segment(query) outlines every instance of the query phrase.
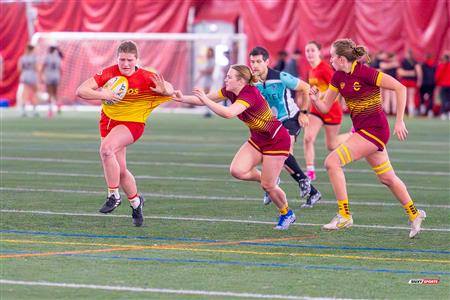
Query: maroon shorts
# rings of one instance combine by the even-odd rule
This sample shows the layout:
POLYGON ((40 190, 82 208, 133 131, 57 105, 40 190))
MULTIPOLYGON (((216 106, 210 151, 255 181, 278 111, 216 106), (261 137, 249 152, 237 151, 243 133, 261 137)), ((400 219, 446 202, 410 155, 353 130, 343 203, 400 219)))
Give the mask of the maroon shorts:
POLYGON ((136 122, 120 121, 115 120, 111 119, 105 115, 103 111, 102 110, 99 124, 99 128, 100 132, 102 138, 106 137, 113 128, 119 125, 125 125, 128 129, 132 135, 133 137, 134 142, 138 140, 142 135, 144 131, 145 125, 145 123, 136 122))
POLYGON ((286 128, 281 125, 279 129, 275 135, 273 139, 260 139, 252 137, 248 140, 249 144, 253 146, 253 147, 264 155, 281 156, 289 156, 290 145, 291 143, 290 136, 286 128))
POLYGON ((338 125, 342 123, 342 119, 343 113, 339 101, 335 101, 331 107, 329 112, 325 114, 320 112, 314 105, 311 108, 311 114, 316 116, 321 119, 324 124, 327 125, 338 125))
POLYGON ((384 127, 375 127, 360 129, 355 132, 378 147, 378 151, 383 151, 390 138, 390 130, 388 126, 384 127))

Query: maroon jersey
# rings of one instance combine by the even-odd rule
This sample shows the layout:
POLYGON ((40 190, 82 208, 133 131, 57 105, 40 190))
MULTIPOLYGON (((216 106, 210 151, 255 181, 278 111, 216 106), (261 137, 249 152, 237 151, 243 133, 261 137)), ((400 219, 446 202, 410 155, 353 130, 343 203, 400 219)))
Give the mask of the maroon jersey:
POLYGON ((389 126, 385 115, 383 111, 379 85, 383 74, 374 69, 355 61, 352 65, 351 73, 347 73, 343 71, 339 71, 335 72, 331 80, 330 89, 337 91, 344 97, 348 108, 350 111, 353 124, 356 130, 367 128, 387 127, 388 131, 389 126))
POLYGON ((240 92, 238 95, 228 91, 224 87, 219 91, 219 95, 229 99, 233 103, 237 102, 242 104, 248 108, 236 117, 242 121, 249 127, 252 139, 256 141, 270 140, 273 139, 278 131, 282 127, 282 123, 276 119, 268 105, 267 101, 263 97, 257 88, 253 86, 246 85, 240 92))

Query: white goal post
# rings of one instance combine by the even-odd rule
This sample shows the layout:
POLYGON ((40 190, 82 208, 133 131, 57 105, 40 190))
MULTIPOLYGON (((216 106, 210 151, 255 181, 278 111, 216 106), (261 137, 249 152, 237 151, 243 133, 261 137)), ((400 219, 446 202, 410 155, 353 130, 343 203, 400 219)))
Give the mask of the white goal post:
POLYGON ((62 76, 58 94, 58 98, 64 105, 83 104, 92 104, 75 97, 75 90, 82 82, 95 74, 102 69, 116 63, 116 51, 119 44, 125 40, 133 40, 138 44, 139 52, 139 65, 144 68, 155 70, 160 73, 177 88, 189 93, 194 85, 194 81, 199 71, 206 63, 206 52, 209 47, 215 49, 215 58, 216 64, 214 74, 214 89, 222 86, 224 70, 230 64, 238 63, 245 64, 247 55, 247 38, 245 34, 162 33, 93 32, 38 32, 32 35, 31 43, 35 48, 40 61, 42 61, 50 46, 57 46, 63 54, 62 76))

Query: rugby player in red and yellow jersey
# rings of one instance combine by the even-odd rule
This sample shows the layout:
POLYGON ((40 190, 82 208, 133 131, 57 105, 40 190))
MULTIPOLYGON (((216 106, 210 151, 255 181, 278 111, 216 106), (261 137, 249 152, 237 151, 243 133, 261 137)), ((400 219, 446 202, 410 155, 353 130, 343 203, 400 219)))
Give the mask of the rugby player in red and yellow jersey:
MULTIPOLYGON (((316 138, 322 126, 325 130, 325 143, 329 151, 332 151, 349 137, 351 133, 347 133, 339 135, 339 131, 341 126, 343 113, 337 97, 332 106, 329 112, 325 114, 320 112, 313 104, 309 116, 309 126, 305 127, 304 132, 305 132, 303 141, 304 145, 304 156, 307 169, 307 175, 312 181, 316 178, 314 162, 315 158, 315 150, 314 146, 316 138)), ((319 97, 323 98, 327 90, 332 77, 334 73, 330 65, 321 59, 320 54, 321 45, 315 41, 310 41, 305 47, 305 55, 311 67, 308 73, 309 84, 318 88, 319 92, 319 97)))
POLYGON ((257 79, 246 65, 232 65, 225 78, 225 87, 216 92, 211 92, 206 95, 202 89, 194 89, 194 95, 184 96, 180 91, 176 91, 176 100, 196 105, 206 105, 215 113, 222 117, 227 118, 237 117, 246 124, 250 131, 250 138, 244 143, 236 154, 230 166, 230 174, 238 179, 259 182, 263 190, 269 193, 270 198, 278 208, 280 214, 278 223, 273 229, 280 230, 286 230, 296 219, 294 212, 289 208, 285 193, 278 185, 277 180, 283 167, 284 163, 290 152, 290 137, 288 132, 282 124, 273 114, 269 106, 257 88, 252 85, 257 79), (217 102, 228 99, 233 103, 228 107, 223 106, 217 102), (262 171, 257 170, 256 166, 262 162, 262 171))
POLYGON ((426 216, 425 211, 417 209, 412 200, 404 183, 396 175, 390 162, 386 147, 390 134, 389 124, 383 111, 379 87, 395 91, 397 100, 397 112, 394 133, 400 141, 405 140, 408 133, 404 121, 404 116, 406 101, 406 88, 394 78, 357 61, 368 54, 364 46, 356 46, 351 39, 341 39, 334 42, 330 50, 331 58, 331 63, 336 70, 323 101, 319 100, 319 92, 317 88, 313 88, 311 92, 311 99, 318 109, 324 113, 328 112, 339 93, 343 96, 350 111, 352 120, 356 133, 352 135, 342 144, 327 156, 325 164, 338 204, 338 213, 329 224, 324 225, 323 229, 336 230, 353 226, 353 220, 349 210, 345 176, 342 167, 351 162, 364 158, 378 177, 379 181, 388 187, 396 198, 403 206, 409 218, 411 229, 408 237, 413 238, 421 231, 421 225, 426 216))
POLYGON ((106 182, 108 186, 108 194, 105 202, 99 211, 103 213, 109 213, 122 203, 119 191, 119 185, 127 196, 132 208, 132 217, 134 226, 143 226, 143 212, 144 198, 138 193, 134 175, 127 169, 126 156, 126 148, 138 140, 143 134, 146 120, 152 110, 162 103, 171 100, 174 91, 172 85, 164 80, 162 76, 137 67, 138 51, 136 44, 130 40, 120 43, 117 52, 118 63, 103 70, 99 73, 82 83, 77 90, 77 96, 87 100, 106 100, 113 105, 102 105, 101 118, 99 124, 101 138, 100 153, 106 182), (108 88, 99 89, 110 79, 117 76, 124 76, 128 82, 128 89, 124 97, 120 97, 108 88))

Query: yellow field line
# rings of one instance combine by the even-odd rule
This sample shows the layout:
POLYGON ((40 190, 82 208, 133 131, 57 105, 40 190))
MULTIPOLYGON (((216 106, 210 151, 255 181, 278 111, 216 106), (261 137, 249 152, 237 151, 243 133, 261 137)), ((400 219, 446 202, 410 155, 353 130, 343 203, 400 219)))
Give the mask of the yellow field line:
MULTIPOLYGON (((287 253, 279 252, 266 252, 239 250, 211 249, 191 248, 192 244, 188 244, 187 247, 182 244, 174 245, 139 246, 103 244, 84 243, 64 242, 51 242, 35 240, 0 240, 0 242, 15 243, 27 243, 48 244, 71 245, 96 246, 112 246, 114 248, 71 251, 51 252, 40 253, 18 254, 0 255, 0 258, 15 258, 39 256, 46 256, 76 254, 89 253, 104 252, 123 251, 151 249, 187 251, 194 252, 226 253, 252 255, 271 256, 307 257, 313 257, 334 258, 360 260, 383 261, 416 262, 433 263, 450 263, 450 260, 419 259, 405 258, 397 258, 349 255, 321 254, 315 253, 295 253, 291 252, 287 253)), ((234 242, 226 242, 212 243, 198 244, 195 246, 207 246, 232 243, 235 244, 245 242, 243 241, 238 241, 234 242)))

